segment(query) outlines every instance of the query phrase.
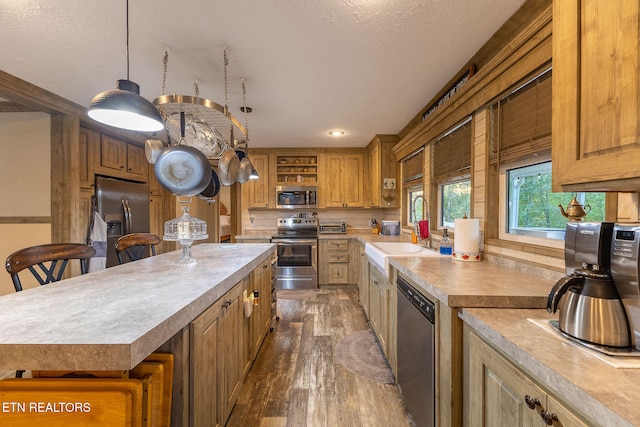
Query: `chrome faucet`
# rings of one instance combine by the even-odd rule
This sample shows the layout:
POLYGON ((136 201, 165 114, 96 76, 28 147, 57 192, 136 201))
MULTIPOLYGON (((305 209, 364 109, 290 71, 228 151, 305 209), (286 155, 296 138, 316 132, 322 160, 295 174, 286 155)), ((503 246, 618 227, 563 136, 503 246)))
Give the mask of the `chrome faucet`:
POLYGON ((432 242, 430 229, 426 239, 422 239, 420 231, 419 226, 416 220, 416 204, 420 199, 423 204, 423 220, 426 214, 426 219, 429 221, 429 228, 431 227, 430 216, 428 207, 428 203, 425 198, 421 194, 415 198, 412 208, 412 216, 414 221, 414 233, 417 237, 420 242, 424 241, 423 246, 426 248, 432 249, 432 242))

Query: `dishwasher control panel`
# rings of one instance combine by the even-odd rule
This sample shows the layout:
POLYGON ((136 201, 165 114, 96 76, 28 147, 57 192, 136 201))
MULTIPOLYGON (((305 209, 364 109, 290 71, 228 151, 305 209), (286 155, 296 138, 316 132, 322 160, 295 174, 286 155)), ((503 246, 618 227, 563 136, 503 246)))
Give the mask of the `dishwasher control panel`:
POLYGON ((420 311, 431 323, 435 323, 435 304, 421 294, 407 282, 399 276, 397 282, 398 288, 413 305, 420 310, 420 311))

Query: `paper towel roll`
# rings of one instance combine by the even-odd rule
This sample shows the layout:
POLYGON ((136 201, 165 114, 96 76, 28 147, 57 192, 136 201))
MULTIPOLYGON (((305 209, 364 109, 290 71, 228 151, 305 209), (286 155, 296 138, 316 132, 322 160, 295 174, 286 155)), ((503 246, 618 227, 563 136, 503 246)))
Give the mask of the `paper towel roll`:
POLYGON ((466 218, 464 219, 455 219, 454 222, 455 231, 454 246, 454 259, 458 259, 466 261, 480 261, 480 230, 479 219, 475 218, 466 218))

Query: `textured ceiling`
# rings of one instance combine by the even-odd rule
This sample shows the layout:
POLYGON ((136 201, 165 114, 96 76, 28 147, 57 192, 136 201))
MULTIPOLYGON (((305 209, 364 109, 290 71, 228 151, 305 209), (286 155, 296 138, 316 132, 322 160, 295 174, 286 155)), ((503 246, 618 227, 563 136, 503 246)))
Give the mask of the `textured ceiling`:
MULTIPOLYGON (((195 95, 194 82, 198 81, 199 95, 225 105, 223 53, 226 47, 229 56, 228 79, 230 112, 244 125, 241 78, 245 80, 247 105, 254 109, 248 118, 251 147, 308 147, 365 146, 375 134, 396 134, 405 126, 519 7, 522 0, 129 0, 130 54, 130 79, 139 84, 143 96, 151 101, 162 93, 164 52, 169 49, 165 94, 195 95), (342 129, 346 134, 338 140, 327 135, 331 129, 342 129)), ((115 81, 127 77, 126 48, 126 0, 0 0, 0 69, 84 106, 99 92, 115 88, 115 81)))

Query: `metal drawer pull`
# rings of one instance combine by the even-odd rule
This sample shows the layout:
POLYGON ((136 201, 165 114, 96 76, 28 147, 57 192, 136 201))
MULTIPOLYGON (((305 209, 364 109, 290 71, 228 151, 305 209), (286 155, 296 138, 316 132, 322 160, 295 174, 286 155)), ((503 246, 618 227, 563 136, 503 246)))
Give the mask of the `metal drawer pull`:
POLYGON ((536 398, 532 398, 530 395, 526 395, 525 398, 525 402, 528 408, 533 409, 540 405, 540 401, 536 398))
POLYGON ((559 420, 556 414, 547 412, 548 411, 544 410, 540 414, 546 425, 553 425, 554 422, 559 420))

